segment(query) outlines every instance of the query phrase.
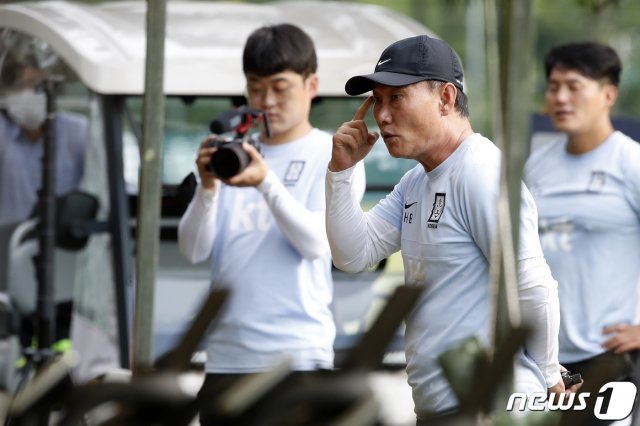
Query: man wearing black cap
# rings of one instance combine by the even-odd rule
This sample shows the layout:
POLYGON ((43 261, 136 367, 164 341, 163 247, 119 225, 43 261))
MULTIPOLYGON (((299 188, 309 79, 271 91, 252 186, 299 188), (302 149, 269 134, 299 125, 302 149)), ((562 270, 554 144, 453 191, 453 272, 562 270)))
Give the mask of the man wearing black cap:
MULTIPOLYGON (((443 41, 425 36, 417 36, 396 42, 383 51, 373 74, 353 77, 346 82, 346 92, 352 96, 373 91, 357 111, 353 120, 342 125, 333 138, 333 149, 327 177, 327 228, 334 264, 345 271, 357 272, 400 250, 403 257, 406 284, 427 287, 417 307, 407 319, 406 340, 407 371, 419 422, 434 413, 445 413, 456 410, 458 402, 437 361, 439 355, 452 346, 474 335, 486 344, 490 342, 490 308, 489 263, 492 239, 495 234, 499 185, 500 153, 492 142, 471 130, 461 65, 452 49, 443 41), (353 166, 367 155, 378 138, 377 132, 370 132, 363 120, 371 104, 385 144, 392 157, 415 159, 419 164, 404 175, 391 193, 366 214, 362 211, 350 191, 353 166)), ((564 392, 557 361, 559 316, 557 286, 542 255, 537 233, 537 213, 531 194, 523 186, 519 253, 519 296, 523 317, 535 330, 525 349, 517 355, 515 391, 528 392, 564 392)))

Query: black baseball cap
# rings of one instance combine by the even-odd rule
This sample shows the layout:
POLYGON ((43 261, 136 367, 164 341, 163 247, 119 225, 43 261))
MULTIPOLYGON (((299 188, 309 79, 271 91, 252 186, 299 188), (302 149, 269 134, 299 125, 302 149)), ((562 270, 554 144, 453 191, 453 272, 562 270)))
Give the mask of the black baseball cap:
POLYGON ((463 90, 463 77, 462 68, 457 56, 448 44, 441 40, 424 35, 404 39, 396 42, 387 47, 382 53, 376 65, 374 73, 365 75, 355 76, 349 79, 345 86, 346 93, 350 95, 358 95, 372 90, 376 83, 389 86, 403 86, 426 80, 435 80, 453 83, 459 90, 463 90))

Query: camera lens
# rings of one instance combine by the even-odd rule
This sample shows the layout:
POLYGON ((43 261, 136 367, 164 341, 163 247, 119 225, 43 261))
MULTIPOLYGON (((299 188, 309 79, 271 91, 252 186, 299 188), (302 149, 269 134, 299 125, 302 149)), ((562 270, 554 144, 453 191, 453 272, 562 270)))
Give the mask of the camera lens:
POLYGON ((232 177, 239 173, 247 167, 250 161, 250 158, 239 143, 228 143, 218 149, 211 157, 210 164, 213 171, 216 175, 224 179, 227 179, 232 177))

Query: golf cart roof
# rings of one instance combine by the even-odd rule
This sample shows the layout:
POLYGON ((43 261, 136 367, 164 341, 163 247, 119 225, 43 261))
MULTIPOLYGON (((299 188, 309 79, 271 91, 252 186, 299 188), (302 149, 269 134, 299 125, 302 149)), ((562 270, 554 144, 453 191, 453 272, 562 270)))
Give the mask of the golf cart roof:
MULTIPOLYGON (((314 39, 319 59, 320 96, 345 96, 344 83, 353 75, 372 72, 382 50, 394 41, 419 34, 432 34, 426 27, 404 16, 379 6, 341 2, 313 1, 284 1, 262 4, 190 1, 168 1, 165 49, 165 94, 170 95, 240 95, 244 90, 245 82, 241 66, 242 50, 246 39, 253 30, 263 25, 287 22, 300 26, 314 39)), ((0 5, 0 28, 8 28, 36 37, 45 42, 74 70, 84 84, 93 91, 104 94, 142 94, 144 90, 144 75, 146 44, 146 1, 120 1, 92 5, 58 1, 45 1, 0 5)))

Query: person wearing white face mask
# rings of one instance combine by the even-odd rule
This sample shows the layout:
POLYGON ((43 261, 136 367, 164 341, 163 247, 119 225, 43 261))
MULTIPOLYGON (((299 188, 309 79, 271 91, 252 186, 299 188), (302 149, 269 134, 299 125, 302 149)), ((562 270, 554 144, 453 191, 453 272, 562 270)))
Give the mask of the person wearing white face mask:
POLYGON ((7 114, 15 123, 28 132, 37 132, 41 127, 46 117, 46 95, 42 92, 37 92, 32 89, 25 89, 7 96, 6 98, 6 106, 7 114))
MULTIPOLYGON (((21 89, 8 92, 0 101, 0 225, 22 221, 30 217, 37 203, 39 190, 42 184, 42 161, 44 149, 44 137, 43 126, 46 116, 46 95, 36 89, 36 83, 43 78, 43 71, 31 66, 14 65, 17 69, 10 73, 3 69, 3 86, 8 86, 5 76, 14 74, 19 77, 10 85, 21 89)), ((56 195, 66 194, 77 187, 84 172, 85 147, 89 129, 88 121, 84 116, 66 112, 58 112, 56 119, 56 195)))

